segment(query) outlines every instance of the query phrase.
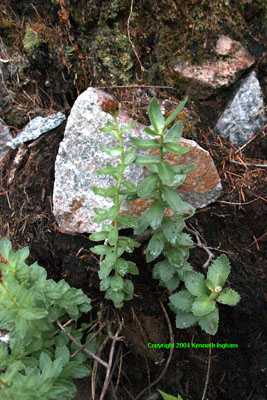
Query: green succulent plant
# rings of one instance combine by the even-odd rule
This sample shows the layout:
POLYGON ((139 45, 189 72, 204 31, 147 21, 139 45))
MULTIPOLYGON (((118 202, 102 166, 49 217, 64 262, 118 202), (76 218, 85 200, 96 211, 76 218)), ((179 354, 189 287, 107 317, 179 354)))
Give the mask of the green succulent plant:
POLYGON ((176 327, 182 329, 187 328, 197 323, 205 332, 213 335, 217 332, 219 320, 219 311, 216 303, 219 303, 231 306, 235 306, 240 300, 239 294, 230 288, 224 288, 225 283, 230 271, 230 265, 227 256, 223 254, 213 261, 209 267, 207 273, 207 280, 202 273, 194 271, 184 273, 184 288, 178 292, 173 294, 169 297, 171 309, 176 313, 176 327))

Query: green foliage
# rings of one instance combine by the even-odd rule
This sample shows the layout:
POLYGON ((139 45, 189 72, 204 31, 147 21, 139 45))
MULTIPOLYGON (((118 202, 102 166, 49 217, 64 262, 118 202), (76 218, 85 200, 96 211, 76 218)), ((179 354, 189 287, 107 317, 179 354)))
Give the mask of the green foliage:
POLYGON ((158 390, 164 400, 183 400, 181 396, 178 393, 177 397, 167 394, 164 392, 160 390, 158 390))
POLYGON ((187 262, 189 254, 189 249, 193 247, 193 243, 191 237, 183 232, 186 219, 193 215, 195 211, 193 207, 187 203, 183 201, 175 189, 181 185, 185 179, 187 173, 194 169, 195 165, 185 166, 174 166, 169 163, 164 156, 165 153, 182 154, 186 153, 191 150, 177 144, 180 139, 182 134, 182 122, 177 122, 169 129, 167 129, 183 108, 187 100, 187 98, 177 107, 169 117, 165 120, 157 100, 153 98, 149 106, 149 116, 152 127, 145 129, 147 133, 158 138, 150 140, 149 139, 143 140, 134 138, 130 138, 135 145, 142 149, 156 149, 159 155, 147 156, 137 156, 135 163, 146 166, 152 173, 137 187, 137 194, 139 198, 149 199, 153 200, 151 207, 139 218, 137 227, 134 232, 137 234, 141 233, 149 227, 156 231, 148 244, 146 251, 146 258, 147 262, 151 262, 157 259, 160 255, 164 256, 164 260, 156 263, 153 272, 153 277, 160 280, 160 284, 172 291, 176 289, 185 272, 192 269, 187 262), (166 209, 171 209, 173 215, 167 216, 166 209))
POLYGON ((181 396, 178 393, 177 397, 167 394, 164 392, 160 390, 158 390, 164 400, 183 400, 181 396))
POLYGON ((216 303, 220 303, 232 306, 236 305, 240 299, 239 294, 233 290, 228 288, 222 289, 230 272, 230 267, 228 258, 223 254, 216 259, 210 266, 207 273, 207 280, 203 274, 193 271, 184 273, 184 289, 178 292, 173 294, 169 297, 171 309, 176 313, 176 326, 181 329, 186 328, 198 323, 205 332, 213 335, 217 332, 219 320, 219 312, 216 303))
POLYGON ((101 149, 112 157, 120 157, 120 162, 115 166, 107 163, 105 168, 97 171, 98 174, 106 175, 110 175, 117 181, 117 185, 108 189, 93 187, 92 189, 95 193, 104 197, 108 197, 113 200, 113 204, 109 210, 99 209, 94 209, 97 215, 94 220, 96 222, 110 221, 110 224, 104 223, 100 232, 90 235, 90 239, 94 241, 99 241, 106 240, 105 244, 92 247, 91 251, 98 255, 101 255, 100 269, 98 273, 100 280, 100 290, 105 292, 105 298, 113 301, 114 305, 118 308, 122 307, 125 300, 132 300, 134 288, 131 280, 125 278, 126 274, 138 275, 138 268, 133 262, 124 260, 122 256, 125 252, 132 253, 135 247, 139 247, 139 243, 125 236, 119 236, 119 227, 125 225, 136 229, 137 223, 133 217, 126 215, 120 215, 120 206, 127 195, 136 194, 136 187, 131 183, 123 180, 123 175, 126 168, 132 164, 136 156, 136 150, 135 146, 125 150, 122 140, 123 134, 133 127, 134 122, 121 129, 119 127, 117 118, 121 107, 115 102, 108 102, 103 104, 103 110, 111 114, 114 122, 109 121, 105 127, 100 129, 102 132, 112 134, 118 142, 118 147, 112 147, 101 146, 101 149))
MULTIPOLYGON (((63 324, 71 318, 76 321, 83 313, 91 310, 90 299, 79 289, 72 288, 63 280, 57 283, 47 277, 45 269, 39 266, 36 262, 29 266, 24 262, 30 254, 27 247, 13 253, 11 243, 7 238, 2 238, 0 242, 0 327, 9 333, 10 339, 9 344, 0 342, 0 400, 12 399, 21 400, 45 400, 59 398, 63 400, 71 398, 76 389, 71 379, 79 378, 89 375, 91 371, 90 364, 86 362, 87 356, 80 353, 71 360, 70 353, 77 350, 77 346, 70 342, 68 337, 58 330, 57 321, 63 324)), ((83 335, 82 330, 74 330, 70 324, 66 329, 79 341, 83 335)), ((91 342, 87 349, 96 352, 96 342, 91 342)))
POLYGON ((111 175, 119 183, 115 186, 107 189, 101 188, 92 188, 96 194, 113 199, 114 204, 109 210, 95 209, 97 215, 94 221, 99 222, 110 220, 110 225, 103 224, 101 232, 90 235, 90 239, 96 241, 105 240, 106 244, 94 246, 91 250, 102 257, 100 264, 99 277, 101 281, 100 289, 106 292, 105 298, 112 299, 116 307, 121 307, 124 300, 130 300, 133 295, 133 285, 131 281, 123 278, 127 273, 138 274, 138 267, 133 263, 125 260, 121 257, 124 252, 131 252, 139 245, 131 239, 119 235, 118 230, 119 226, 125 225, 134 228, 135 234, 140 234, 150 227, 154 232, 148 243, 146 250, 146 262, 153 262, 160 258, 155 264, 153 270, 153 278, 159 279, 160 285, 164 286, 171 292, 175 291, 183 281, 182 290, 170 296, 170 307, 176 314, 176 328, 187 328, 197 323, 205 332, 213 335, 217 332, 219 319, 217 303, 235 306, 241 298, 235 291, 223 287, 230 272, 230 265, 226 256, 222 255, 215 260, 208 269, 207 278, 202 274, 194 271, 192 267, 188 262, 189 252, 194 245, 190 235, 184 232, 185 220, 195 214, 195 209, 189 204, 183 201, 176 190, 184 181, 187 174, 195 168, 195 164, 174 166, 163 156, 167 153, 183 155, 191 150, 178 144, 182 134, 183 126, 180 120, 168 128, 182 110, 187 100, 187 98, 165 119, 157 101, 154 97, 150 103, 148 113, 152 127, 146 127, 144 131, 155 138, 149 139, 129 138, 134 146, 127 150, 123 147, 122 134, 134 125, 130 124, 120 132, 117 120, 119 109, 114 108, 114 104, 104 104, 103 108, 113 116, 114 123, 109 122, 101 131, 110 133, 119 141, 119 146, 111 148, 102 146, 102 150, 112 157, 120 157, 121 163, 115 167, 108 163, 105 168, 98 171, 99 174, 111 175), (120 216, 120 206, 123 200, 132 198, 147 199, 153 200, 150 208, 136 221, 132 216, 120 216), (132 163, 145 166, 151 173, 136 187, 129 182, 123 181, 123 174, 127 166, 132 163), (135 155, 138 148, 145 150, 154 150, 154 155, 135 155), (125 162, 128 154, 128 163, 125 162))
POLYGON ((156 263, 153 270, 153 277, 160 280, 160 284, 166 287, 171 292, 178 288, 180 282, 184 282, 184 288, 178 292, 170 296, 170 306, 176 314, 176 327, 181 328, 187 328, 198 323, 204 331, 210 334, 216 334, 218 327, 219 315, 216 303, 231 305, 236 305, 241 297, 231 289, 222 289, 230 272, 229 261, 225 255, 218 257, 209 268, 206 281, 203 274, 195 272, 187 261, 189 254, 189 250, 194 246, 190 235, 183 232, 185 220, 193 215, 195 211, 191 205, 183 201, 175 189, 182 184, 186 177, 186 174, 194 169, 194 165, 184 166, 173 166, 166 160, 165 153, 180 154, 185 154, 190 150, 178 144, 182 134, 183 125, 180 120, 169 129, 168 128, 184 107, 187 97, 165 120, 157 100, 153 98, 149 106, 149 116, 152 128, 146 128, 146 132, 159 139, 145 140, 131 138, 132 142, 141 149, 154 149, 158 150, 158 156, 138 156, 135 162, 147 167, 152 173, 137 187, 137 195, 141 198, 154 200, 151 206, 139 219, 135 233, 141 233, 150 226, 155 232, 149 242, 146 251, 146 262, 152 262, 160 256, 165 258, 156 263), (167 209, 172 210, 172 216, 167 215, 167 209))

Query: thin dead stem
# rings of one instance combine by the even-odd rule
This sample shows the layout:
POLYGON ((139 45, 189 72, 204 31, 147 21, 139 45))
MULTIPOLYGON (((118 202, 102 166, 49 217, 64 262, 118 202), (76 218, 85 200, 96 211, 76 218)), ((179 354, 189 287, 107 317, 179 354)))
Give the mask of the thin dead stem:
POLYGON ((206 268, 209 266, 212 260, 215 256, 203 242, 201 242, 199 233, 194 229, 190 229, 187 225, 185 225, 185 229, 189 232, 193 234, 196 238, 197 242, 197 247, 201 248, 206 251, 207 255, 208 253, 208 258, 206 262, 204 263, 203 267, 206 268))
MULTIPOLYGON (((56 322, 59 327, 67 337, 79 347, 79 348, 82 347, 82 344, 73 337, 64 327, 60 322, 58 319, 56 322)), ((87 349, 85 348, 81 351, 83 351, 88 355, 93 358, 107 369, 109 368, 109 365, 104 361, 94 354, 87 349)))
POLYGON ((133 49, 140 66, 142 72, 146 71, 142 64, 136 50, 134 45, 131 39, 130 34, 130 21, 132 16, 133 8, 133 4, 134 0, 131 0, 130 13, 127 22, 127 32, 129 41, 133 49))
POLYGON ((208 366, 207 373, 206 377, 205 384, 203 392, 202 399, 200 400, 205 400, 207 390, 209 379, 210 372, 211 358, 211 346, 209 349, 208 366))

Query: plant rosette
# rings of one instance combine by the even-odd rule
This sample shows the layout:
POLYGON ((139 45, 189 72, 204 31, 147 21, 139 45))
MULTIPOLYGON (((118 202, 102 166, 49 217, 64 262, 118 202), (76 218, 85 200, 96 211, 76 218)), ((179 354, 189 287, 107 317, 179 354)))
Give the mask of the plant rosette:
POLYGON ((217 303, 234 306, 240 301, 240 297, 237 292, 229 288, 224 288, 225 283, 230 271, 230 264, 227 256, 223 254, 211 263, 208 269, 207 278, 201 273, 193 271, 184 273, 184 284, 185 288, 174 294, 169 297, 170 303, 170 308, 176 313, 176 327, 182 329, 187 328, 197 323, 207 334, 215 335, 217 331, 219 322, 219 313, 217 303))

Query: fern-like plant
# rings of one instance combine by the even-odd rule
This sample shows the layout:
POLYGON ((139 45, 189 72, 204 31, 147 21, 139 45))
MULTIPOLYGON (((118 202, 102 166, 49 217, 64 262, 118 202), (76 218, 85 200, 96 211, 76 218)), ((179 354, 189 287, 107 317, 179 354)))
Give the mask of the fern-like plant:
MULTIPOLYGON (((25 262, 29 255, 29 251, 27 247, 14 252, 10 241, 6 238, 1 238, 0 246, 0 328, 8 333, 9 338, 8 342, 0 342, 0 400, 53 400, 57 398, 63 400, 72 398, 76 388, 72 380, 76 378, 81 378, 90 374, 91 368, 87 360, 88 356, 81 352, 71 359, 70 354, 79 348, 58 329, 57 321, 63 324, 71 318, 76 321, 83 313, 91 310, 90 299, 79 289, 72 288, 63 280, 57 283, 47 278, 46 270, 36 263, 28 266, 25 262)), ((65 328, 78 341, 84 336, 83 329, 75 330, 72 324, 65 328)), ((87 349, 96 352, 96 341, 90 343, 87 349)))

